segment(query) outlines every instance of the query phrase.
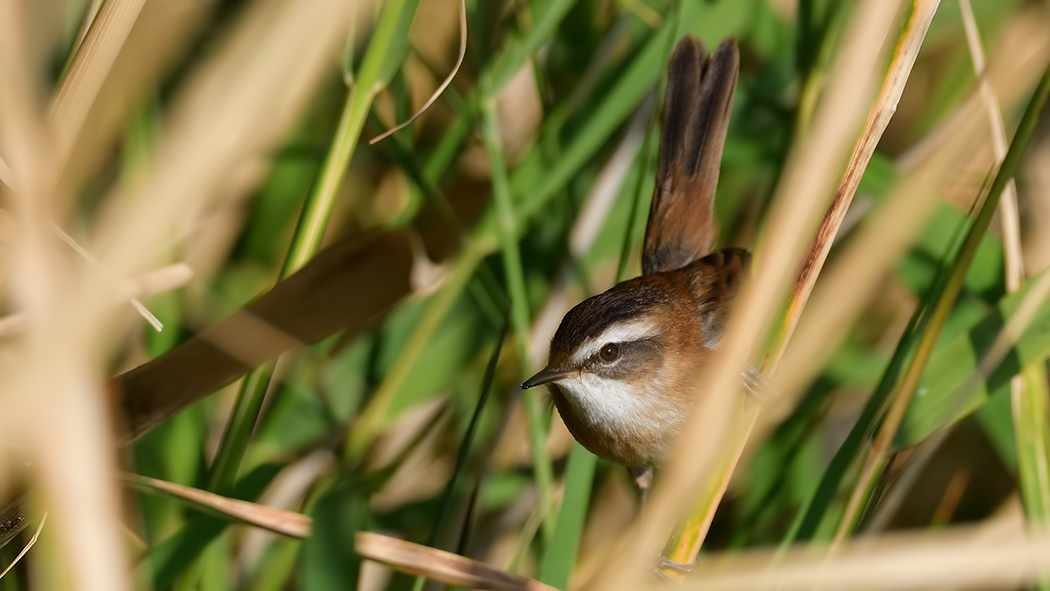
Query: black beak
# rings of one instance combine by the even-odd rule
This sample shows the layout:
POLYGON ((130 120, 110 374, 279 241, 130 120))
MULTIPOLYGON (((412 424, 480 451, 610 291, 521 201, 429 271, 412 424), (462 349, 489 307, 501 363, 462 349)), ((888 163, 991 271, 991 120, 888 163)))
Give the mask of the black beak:
POLYGON ((522 389, 528 389, 546 383, 558 380, 566 376, 576 373, 575 370, 567 370, 555 369, 548 366, 521 384, 522 389))

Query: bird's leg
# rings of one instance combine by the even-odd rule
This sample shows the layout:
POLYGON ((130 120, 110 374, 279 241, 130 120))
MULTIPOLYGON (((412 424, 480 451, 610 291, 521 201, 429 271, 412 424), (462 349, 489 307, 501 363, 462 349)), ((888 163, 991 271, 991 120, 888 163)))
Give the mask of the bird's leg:
POLYGON ((694 564, 685 564, 674 561, 662 555, 657 558, 656 567, 659 573, 663 569, 667 569, 676 571, 682 574, 690 574, 694 568, 694 564))
POLYGON ((769 390, 769 385, 763 374, 758 370, 749 364, 742 374, 742 384, 745 390, 759 403, 763 403, 768 400, 766 396, 769 390))
MULTIPOLYGON (((654 472, 652 467, 642 467, 635 466, 627 468, 640 492, 640 513, 644 515, 649 491, 652 485, 654 476, 654 472)), ((662 555, 658 555, 654 562, 654 573, 660 578, 669 581, 674 580, 662 571, 668 569, 677 571, 684 574, 687 574, 692 571, 692 565, 681 564, 671 560, 662 555)))
POLYGON ((654 476, 652 467, 645 467, 633 466, 628 468, 629 472, 640 492, 640 513, 644 513, 647 501, 648 493, 652 485, 654 476))

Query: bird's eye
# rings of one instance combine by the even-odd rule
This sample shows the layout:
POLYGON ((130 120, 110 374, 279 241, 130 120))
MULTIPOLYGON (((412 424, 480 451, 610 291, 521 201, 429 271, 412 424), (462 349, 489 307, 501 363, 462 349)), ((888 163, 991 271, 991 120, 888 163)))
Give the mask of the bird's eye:
POLYGON ((619 347, 613 343, 608 343, 601 348, 599 355, 602 360, 606 362, 611 362, 617 359, 619 355, 619 347))

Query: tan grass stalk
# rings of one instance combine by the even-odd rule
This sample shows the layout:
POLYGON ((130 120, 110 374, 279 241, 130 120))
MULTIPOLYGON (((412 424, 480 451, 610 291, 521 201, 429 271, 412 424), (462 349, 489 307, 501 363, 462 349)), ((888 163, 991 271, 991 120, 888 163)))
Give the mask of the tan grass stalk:
POLYGON ((60 174, 78 138, 94 102, 146 0, 106 0, 98 10, 97 14, 89 12, 88 16, 91 22, 82 41, 61 81, 51 107, 49 118, 55 142, 56 171, 60 174))
MULTIPOLYGON (((968 46, 975 73, 978 77, 978 89, 980 98, 986 110, 990 127, 994 155, 997 162, 1001 162, 1005 157, 1008 147, 1006 133, 998 99, 986 75, 986 62, 981 39, 970 0, 959 0, 962 18, 968 46)), ((1002 228, 1005 265, 1005 281, 1008 294, 1017 291, 1024 279, 1024 272, 1018 212, 1018 199, 1015 179, 1009 179, 999 204, 1000 221, 1002 228)))
MULTIPOLYGON (((872 108, 830 204, 817 230, 814 240, 797 269, 787 312, 772 351, 772 359, 765 369, 767 374, 774 374, 792 333, 826 259, 868 163, 894 112, 938 5, 938 0, 916 2, 876 101, 872 108)), ((753 404, 746 409, 744 418, 736 426, 730 450, 717 468, 720 478, 703 489, 695 514, 685 524, 669 556, 675 562, 690 563, 695 559, 711 524, 716 508, 729 485, 730 478, 743 453, 759 417, 760 407, 753 404)))
POLYGON ((293 538, 304 539, 309 537, 312 529, 312 519, 308 516, 298 513, 264 506, 257 503, 230 498, 207 491, 171 482, 133 474, 123 474, 124 480, 134 485, 151 489, 170 495, 241 521, 251 525, 293 538))
MULTIPOLYGON (((980 110, 971 107, 974 103, 967 101, 950 119, 952 123, 949 134, 932 150, 924 150, 925 159, 916 163, 865 225, 861 226, 854 237, 823 276, 812 297, 811 313, 802 318, 776 378, 778 397, 762 416, 764 430, 784 416, 793 406, 798 394, 813 377, 840 341, 845 331, 867 305, 874 290, 893 264, 905 250, 931 210, 936 195, 966 156, 978 148, 983 134, 980 110)), ((1039 35, 1030 35, 1024 56, 1028 59, 1005 59, 995 64, 993 84, 1005 102, 1011 103, 1034 84, 1050 54, 1050 39, 1039 35)))
POLYGON ((468 30, 467 23, 466 0, 461 0, 459 17, 460 39, 457 59, 451 71, 422 107, 407 120, 372 138, 368 141, 369 145, 373 145, 395 133, 409 126, 431 107, 452 82, 459 71, 465 57, 467 48, 467 36, 468 30))
POLYGON ((52 237, 54 189, 57 168, 36 71, 39 56, 33 55, 28 3, 4 2, 0 4, 0 78, 5 81, 0 87, 0 149, 7 157, 17 186, 9 195, 19 239, 12 256, 11 292, 13 301, 26 315, 27 335, 6 349, 0 373, 5 381, 0 400, 0 415, 24 419, 9 421, 5 434, 14 445, 25 445, 32 466, 30 475, 42 493, 42 502, 53 516, 54 554, 48 558, 65 566, 55 584, 77 588, 119 591, 130 588, 129 569, 117 528, 111 526, 120 521, 119 493, 112 476, 115 468, 107 412, 93 359, 96 354, 75 327, 83 318, 68 313, 80 311, 62 305, 75 292, 69 289, 71 276, 52 237))
POLYGON ((400 571, 461 587, 498 591, 556 591, 552 587, 531 579, 507 573, 483 563, 448 552, 370 532, 357 532, 354 550, 362 557, 392 566, 400 571))
MULTIPOLYGON (((135 279, 124 282, 121 288, 120 299, 124 300, 135 298, 146 297, 174 290, 185 286, 192 277, 193 273, 189 266, 182 263, 177 263, 148 273, 135 279)), ((26 324, 26 315, 19 312, 0 317, 0 338, 9 337, 23 330, 26 324)))
MULTIPOLYGON (((48 205, 56 201, 53 180, 57 177, 43 105, 31 83, 38 77, 28 70, 20 3, 0 2, 0 71, 9 82, 0 87, 0 147, 20 185, 15 197, 20 239, 12 288, 28 318, 27 334, 2 371, 5 397, 0 401, 0 414, 40 419, 17 421, 11 433, 28 438, 37 481, 43 494, 39 502, 51 512, 56 542, 71 585, 86 589, 120 590, 129 587, 127 563, 118 527, 120 516, 106 392, 102 392, 102 362, 117 334, 112 313, 107 310, 110 288, 92 274, 65 271, 45 237, 55 217, 48 205)), ((260 2, 247 8, 228 42, 217 49, 204 67, 193 73, 166 126, 155 161, 133 185, 108 197, 109 214, 92 228, 102 239, 90 248, 119 280, 149 265, 185 227, 193 227, 233 166, 275 145, 297 117, 324 70, 331 67, 349 25, 353 2, 330 0, 291 0, 282 2, 260 2)))
POLYGON ((811 245, 796 273, 791 296, 779 341, 772 352, 767 372, 774 374, 821 271, 869 162, 880 140, 895 112, 930 25, 939 5, 939 0, 916 0, 875 104, 869 114, 863 132, 854 147, 845 171, 811 245))
POLYGON ((36 530, 29 540, 25 545, 18 553, 12 561, 0 574, 0 579, 2 579, 9 573, 37 542, 42 531, 46 523, 47 517, 47 513, 44 513, 36 530))
POLYGON ((810 546, 797 547, 780 556, 775 550, 748 552, 734 556, 714 555, 704 557, 699 574, 688 579, 681 588, 712 590, 748 590, 837 589, 866 590, 1018 588, 1049 572, 1050 537, 1028 537, 1014 528, 1005 535, 973 526, 951 528, 939 531, 889 535, 852 541, 832 558, 825 559, 810 546))

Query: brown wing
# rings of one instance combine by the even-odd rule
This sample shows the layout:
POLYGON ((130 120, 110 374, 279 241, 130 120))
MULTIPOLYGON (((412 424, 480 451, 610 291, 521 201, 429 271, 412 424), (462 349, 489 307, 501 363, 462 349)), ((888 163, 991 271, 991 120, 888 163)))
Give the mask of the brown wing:
POLYGON ((711 252, 718 232, 713 209, 715 192, 739 66, 739 54, 735 42, 730 39, 723 42, 708 60, 702 42, 688 35, 680 41, 670 59, 657 178, 645 236, 642 261, 644 274, 677 269, 711 252))
POLYGON ((742 285, 750 275, 751 256, 747 251, 737 248, 729 248, 707 255, 695 261, 690 268, 696 270, 689 273, 692 301, 697 303, 703 342, 710 349, 715 349, 722 338, 729 315, 742 285))

